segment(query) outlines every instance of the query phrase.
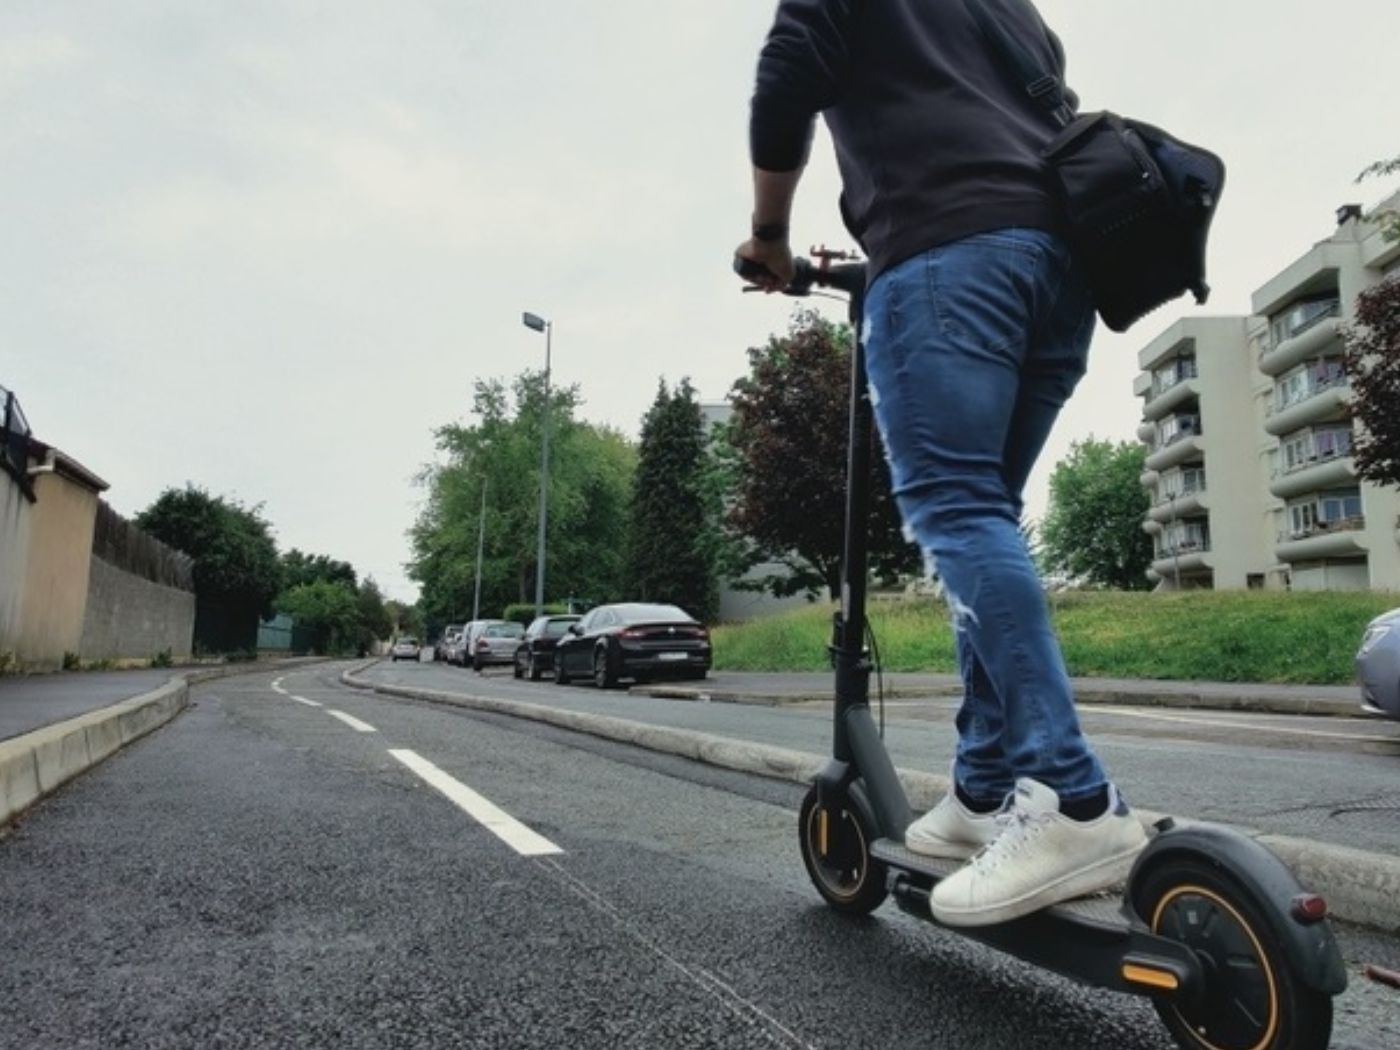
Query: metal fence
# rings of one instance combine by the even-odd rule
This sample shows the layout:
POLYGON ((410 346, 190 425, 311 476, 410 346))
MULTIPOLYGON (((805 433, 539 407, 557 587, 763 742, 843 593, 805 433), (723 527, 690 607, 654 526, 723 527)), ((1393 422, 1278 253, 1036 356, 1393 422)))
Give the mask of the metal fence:
POLYGON ((93 555, 119 568, 153 582, 186 591, 194 591, 193 569, 194 563, 192 558, 149 535, 124 518, 103 501, 99 501, 95 519, 92 551, 93 555))
POLYGON ((30 499, 34 498, 32 483, 28 473, 28 465, 32 432, 15 395, 5 387, 0 387, 0 422, 3 426, 0 430, 0 467, 12 475, 16 482, 30 499))

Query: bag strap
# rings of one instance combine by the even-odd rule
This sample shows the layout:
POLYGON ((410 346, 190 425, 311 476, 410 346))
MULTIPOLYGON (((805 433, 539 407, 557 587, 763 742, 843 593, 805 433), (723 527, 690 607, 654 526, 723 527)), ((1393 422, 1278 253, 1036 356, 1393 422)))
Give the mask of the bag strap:
POLYGON ((1072 122, 1074 114, 1067 101, 1065 85, 1062 78, 1046 69, 986 8, 982 0, 963 0, 964 5, 978 25, 982 34, 994 47, 1006 73, 1018 81, 1034 104, 1048 114, 1061 128, 1072 122))

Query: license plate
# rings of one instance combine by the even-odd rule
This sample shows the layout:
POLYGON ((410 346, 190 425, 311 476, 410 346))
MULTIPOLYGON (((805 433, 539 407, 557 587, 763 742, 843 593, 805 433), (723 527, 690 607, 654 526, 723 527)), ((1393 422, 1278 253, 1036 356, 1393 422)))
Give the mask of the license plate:
POLYGON ((687 659, 688 654, 681 652, 664 652, 657 655, 657 659, 661 661, 682 661, 687 659))

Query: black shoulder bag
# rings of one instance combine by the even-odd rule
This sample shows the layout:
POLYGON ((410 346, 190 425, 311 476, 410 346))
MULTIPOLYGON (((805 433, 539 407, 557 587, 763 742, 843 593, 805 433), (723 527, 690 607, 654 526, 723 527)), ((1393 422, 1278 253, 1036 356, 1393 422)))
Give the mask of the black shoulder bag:
POLYGON ((1200 305, 1207 301, 1210 290, 1205 278, 1208 233, 1225 181, 1225 165, 1216 154, 1177 139, 1158 128, 1107 111, 1075 115, 1060 75, 1046 70, 985 8, 981 0, 965 0, 966 6, 997 53, 1004 68, 1022 84, 1030 99, 1062 129, 1041 153, 1054 175, 1067 214, 1073 250, 1090 281, 1100 316, 1110 329, 1121 333, 1146 314, 1190 291, 1200 305))

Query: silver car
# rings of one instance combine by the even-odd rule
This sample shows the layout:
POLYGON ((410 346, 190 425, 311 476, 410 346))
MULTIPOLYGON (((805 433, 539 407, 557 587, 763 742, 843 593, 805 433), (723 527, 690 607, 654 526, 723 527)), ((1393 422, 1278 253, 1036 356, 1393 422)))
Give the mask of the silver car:
POLYGON ((524 634, 524 625, 514 622, 494 620, 477 622, 466 636, 465 661, 478 671, 491 664, 512 664, 517 650, 524 634))
POLYGON ((1364 708, 1371 713, 1400 719, 1400 609, 1395 609, 1378 617, 1369 624, 1356 657, 1356 674, 1361 687, 1364 708))

